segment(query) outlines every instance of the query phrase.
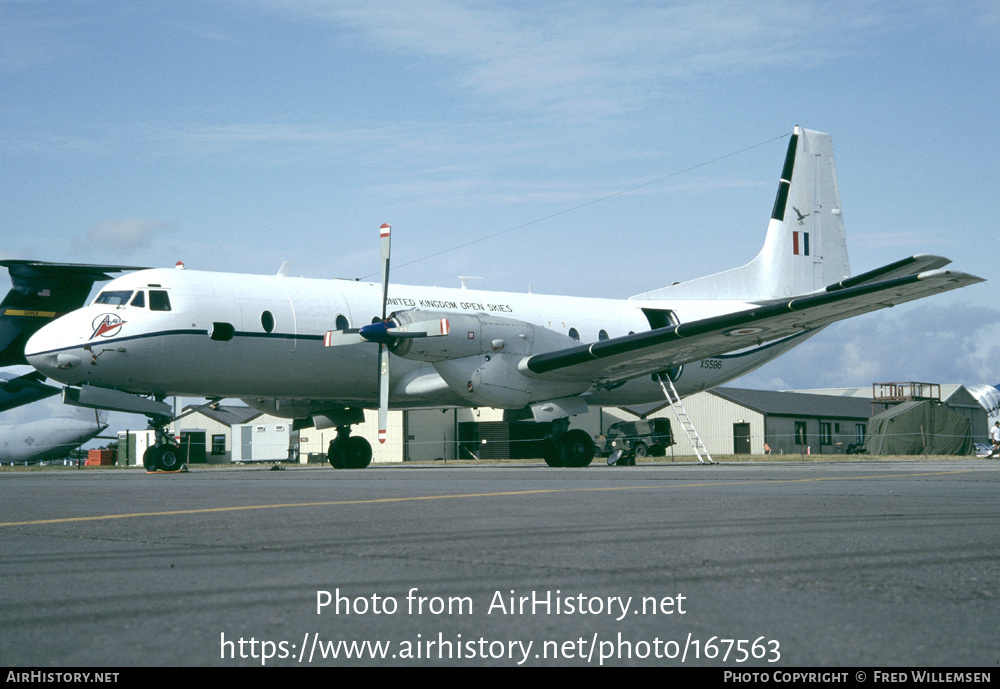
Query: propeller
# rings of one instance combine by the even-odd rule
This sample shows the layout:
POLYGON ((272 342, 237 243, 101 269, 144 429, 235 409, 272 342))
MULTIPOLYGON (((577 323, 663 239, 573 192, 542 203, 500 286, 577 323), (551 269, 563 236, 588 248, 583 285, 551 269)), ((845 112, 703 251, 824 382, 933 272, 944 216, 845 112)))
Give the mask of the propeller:
POLYGON ((380 226, 380 242, 382 286, 382 302, 381 319, 360 328, 327 331, 324 338, 324 345, 328 347, 355 344, 363 342, 371 342, 379 344, 379 359, 378 376, 379 392, 378 437, 379 443, 385 443, 387 423, 389 390, 389 356, 396 340, 410 338, 431 337, 447 335, 451 329, 447 318, 413 322, 401 325, 392 319, 395 314, 387 314, 387 308, 390 255, 390 236, 391 228, 388 223, 380 226))
MULTIPOLYGON (((386 438, 389 390, 389 343, 384 336, 375 340, 379 345, 379 378, 378 442, 384 445, 386 438)), ((380 242, 382 285, 382 304, 381 323, 377 324, 387 333, 387 304, 390 258, 390 225, 384 222, 380 228, 380 242)), ((369 338, 365 337, 366 333, 361 333, 362 337, 369 338)))

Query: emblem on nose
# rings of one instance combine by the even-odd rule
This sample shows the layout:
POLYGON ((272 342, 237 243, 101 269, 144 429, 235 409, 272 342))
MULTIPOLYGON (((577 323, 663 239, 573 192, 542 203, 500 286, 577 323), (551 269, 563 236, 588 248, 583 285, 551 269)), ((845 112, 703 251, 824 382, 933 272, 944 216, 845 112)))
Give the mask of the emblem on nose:
POLYGON ((89 339, 92 340, 98 337, 112 337, 118 334, 122 326, 125 322, 116 314, 103 314, 96 317, 92 323, 93 333, 89 339))

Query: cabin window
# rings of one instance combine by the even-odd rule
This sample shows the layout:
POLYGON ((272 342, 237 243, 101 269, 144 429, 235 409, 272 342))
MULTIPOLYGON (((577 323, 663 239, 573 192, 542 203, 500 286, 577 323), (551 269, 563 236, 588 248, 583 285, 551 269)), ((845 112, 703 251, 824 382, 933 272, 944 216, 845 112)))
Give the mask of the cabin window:
POLYGON ((136 292, 135 296, 130 303, 130 305, 135 307, 144 308, 145 306, 145 293, 141 290, 136 292))
POLYGON ((343 315, 338 315, 336 319, 336 330, 345 330, 349 328, 349 322, 347 318, 343 315))
POLYGON ((275 325, 275 321, 273 316, 270 311, 265 310, 262 314, 261 319, 261 323, 263 328, 265 332, 270 333, 274 330, 275 325))
POLYGON ((149 308, 153 311, 171 311, 171 307, 167 292, 159 290, 149 290, 149 308))
POLYGON ((581 340, 580 339, 580 336, 578 332, 575 328, 570 328, 568 333, 569 337, 577 341, 581 340))
POLYGON ((94 302, 96 304, 104 304, 118 306, 127 304, 133 293, 131 290, 126 290, 122 291, 109 291, 101 292, 94 302))

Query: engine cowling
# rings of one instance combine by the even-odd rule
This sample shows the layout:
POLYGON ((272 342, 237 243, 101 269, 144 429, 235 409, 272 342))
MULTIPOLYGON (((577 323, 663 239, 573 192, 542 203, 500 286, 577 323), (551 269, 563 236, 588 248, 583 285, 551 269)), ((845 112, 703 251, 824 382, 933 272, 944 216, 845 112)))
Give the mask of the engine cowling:
POLYGON ((549 329, 522 321, 488 314, 460 314, 414 310, 393 314, 391 318, 404 330, 412 325, 444 318, 449 322, 448 334, 431 337, 399 338, 390 345, 390 350, 398 356, 432 363, 439 374, 454 391, 473 404, 505 409, 520 409, 534 402, 580 394, 591 386, 586 383, 554 383, 527 376, 518 369, 521 359, 535 354, 579 345, 578 341, 549 329))

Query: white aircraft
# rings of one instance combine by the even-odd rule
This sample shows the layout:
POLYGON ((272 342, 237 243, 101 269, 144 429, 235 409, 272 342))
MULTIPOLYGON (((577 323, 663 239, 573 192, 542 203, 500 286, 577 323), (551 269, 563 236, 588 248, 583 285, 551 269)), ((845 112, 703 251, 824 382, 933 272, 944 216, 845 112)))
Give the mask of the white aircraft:
POLYGON ((568 430, 568 418, 595 406, 633 405, 663 399, 667 379, 682 397, 718 385, 759 367, 835 321, 982 281, 979 277, 941 269, 950 260, 921 254, 851 278, 830 135, 796 127, 791 137, 762 251, 750 263, 738 268, 620 300, 389 285, 389 226, 382 226, 382 285, 349 280, 254 276, 170 269, 139 270, 112 280, 90 304, 43 327, 26 342, 25 357, 39 372, 73 387, 66 397, 80 405, 146 413, 162 439, 145 457, 146 466, 175 469, 181 457, 163 432, 170 410, 158 401, 169 395, 240 398, 257 409, 295 420, 299 427, 339 428, 327 454, 333 467, 367 467, 373 453, 367 440, 349 433, 366 408, 379 408, 383 435, 387 408, 486 406, 509 410, 509 418, 551 422, 551 466, 586 466, 594 454, 593 440, 582 430, 568 430))
MULTIPOLYGON (((69 409, 71 413, 61 412, 44 418, 21 422, 0 425, 0 462, 20 463, 27 462, 35 462, 62 457, 89 440, 95 437, 107 428, 106 417, 99 412, 80 413, 80 409, 69 409)), ((0 422, 6 421, 9 414, 0 415, 0 422)), ((25 413, 37 405, 32 405, 24 409, 25 413)))

